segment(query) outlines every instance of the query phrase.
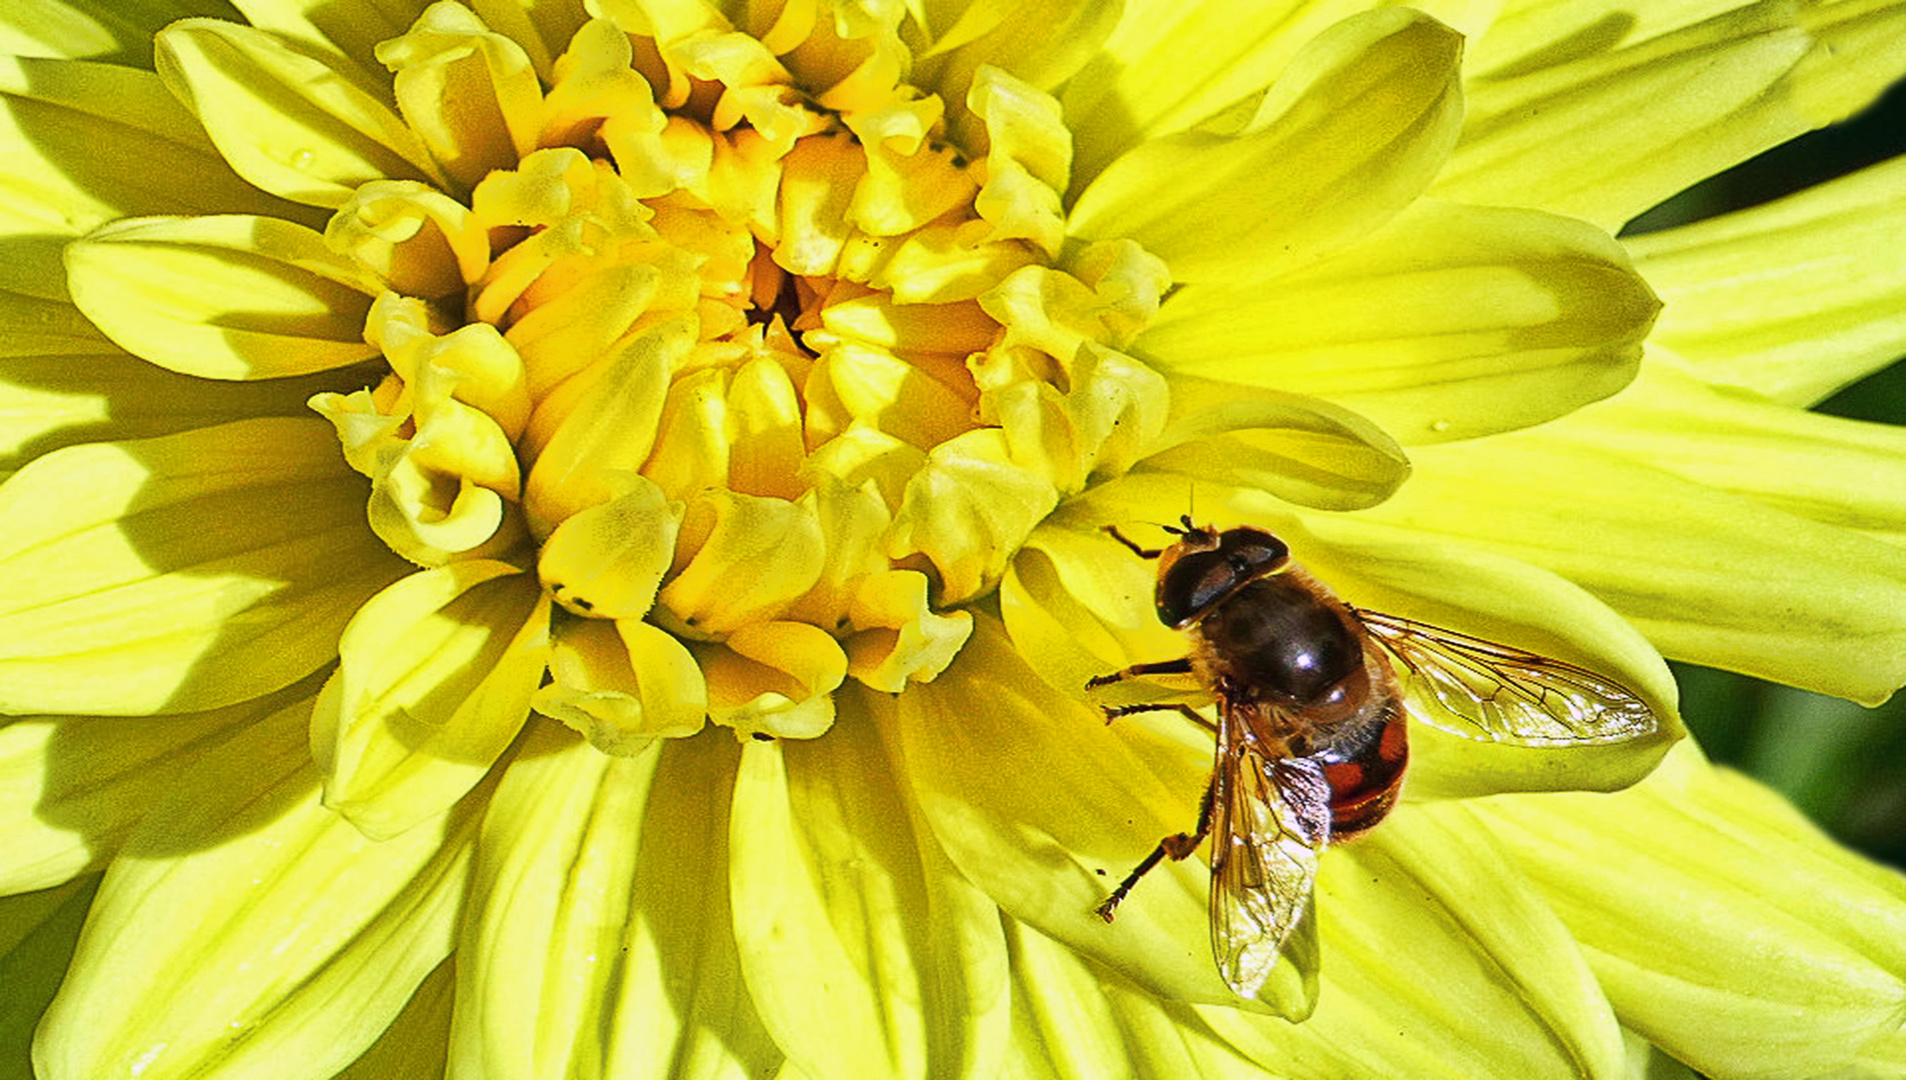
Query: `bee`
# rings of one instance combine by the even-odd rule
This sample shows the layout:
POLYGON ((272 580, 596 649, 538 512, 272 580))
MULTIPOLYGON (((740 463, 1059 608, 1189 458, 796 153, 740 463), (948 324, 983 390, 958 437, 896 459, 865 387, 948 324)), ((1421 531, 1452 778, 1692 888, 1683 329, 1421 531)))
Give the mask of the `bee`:
POLYGON ((1164 549, 1144 549, 1108 525, 1104 531, 1142 558, 1159 562, 1154 606, 1162 623, 1192 636, 1192 652, 1181 659, 1136 664, 1089 680, 1088 689, 1143 675, 1190 675, 1212 692, 1218 709, 1215 726, 1187 705, 1139 704, 1101 707, 1108 721, 1142 711, 1176 710, 1215 732, 1215 763, 1192 831, 1165 837, 1095 910, 1107 922, 1141 878, 1165 859, 1184 860, 1211 835, 1210 927, 1218 973, 1236 994, 1251 999, 1267 981, 1288 938, 1309 908, 1319 857, 1329 844, 1352 839, 1377 826, 1397 801, 1408 759, 1404 684, 1419 720, 1472 739, 1541 747, 1599 744, 1641 737, 1657 730, 1657 716, 1633 691, 1602 675, 1555 659, 1411 620, 1352 607, 1293 561, 1285 541, 1262 529, 1194 527, 1189 516, 1165 530, 1178 539, 1164 549))

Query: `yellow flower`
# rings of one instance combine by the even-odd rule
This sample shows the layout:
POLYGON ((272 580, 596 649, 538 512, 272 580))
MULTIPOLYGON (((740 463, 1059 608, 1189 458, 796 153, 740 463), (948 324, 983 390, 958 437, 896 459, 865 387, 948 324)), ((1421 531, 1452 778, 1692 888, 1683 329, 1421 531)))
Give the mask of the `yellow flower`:
POLYGON ((0 1042, 44 1079, 135 1077, 947 1076, 1625 1076, 1658 1051, 1715 1076, 1799 1076, 1906 1061, 1906 891, 1681 743, 1663 653, 1875 701, 1906 680, 1906 581, 1899 430, 1821 418, 1795 408, 1893 359, 1906 343, 1900 244, 1854 240, 1905 224, 1892 165, 1732 219, 1618 243, 1610 231, 1687 183, 1864 104, 1901 72, 1906 4, 1657 6, 1644 17, 1580 5, 1302 5, 548 2, 240 6, 249 23, 33 0, 0 17, 9 63, 0 400, 10 475, 0 490, 0 927, 11 1005, 0 1042), (1621 677, 1664 717, 1653 738, 1572 750, 1485 746, 1420 728, 1407 803, 1367 839, 1326 853, 1304 929, 1256 1001, 1238 999, 1210 963, 1198 859, 1155 872, 1108 926, 1091 915, 1117 873, 1196 814, 1210 740, 1169 713, 1101 723, 1086 678, 1186 647, 1150 615, 1151 568, 1104 534, 1185 515, 1272 528, 1349 600, 1512 642, 1621 677))

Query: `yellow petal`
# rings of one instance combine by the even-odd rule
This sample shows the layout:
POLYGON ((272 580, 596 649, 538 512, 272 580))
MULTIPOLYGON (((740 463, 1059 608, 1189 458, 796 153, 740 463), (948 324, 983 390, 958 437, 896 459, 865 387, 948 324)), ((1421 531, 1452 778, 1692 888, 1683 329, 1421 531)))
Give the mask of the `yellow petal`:
POLYGON ((415 181, 375 180, 357 187, 327 224, 325 232, 327 244, 373 270, 402 295, 444 302, 484 276, 490 263, 489 236, 470 208, 437 190, 415 181))
POLYGON ((562 382, 615 351, 618 342, 630 333, 637 319, 655 306, 662 273, 655 265, 640 264, 605 268, 589 275, 511 324, 506 337, 522 356, 531 376, 530 391, 539 400, 562 382))
POLYGON ((844 721, 824 740, 747 744, 737 773, 730 833, 730 878, 737 915, 734 930, 749 991, 764 1022, 795 1065, 814 1078, 988 1076, 1008 1019, 1005 947, 991 900, 942 864, 891 771, 864 695, 842 694, 844 721))
POLYGON ((297 202, 326 207, 341 206, 358 186, 377 179, 438 179, 435 167, 421 142, 391 109, 345 80, 324 61, 296 52, 265 32, 223 20, 191 19, 173 24, 156 38, 155 65, 173 93, 193 108, 221 153, 237 172, 259 188, 297 202))
POLYGON ((1082 72, 1065 88, 1064 100, 1071 127, 1077 134, 1082 179, 1089 179, 1122 150, 1151 138, 1185 130, 1271 86, 1315 38, 1355 11, 1351 4, 1268 5, 1247 0, 1225 0, 1189 6, 1162 0, 1133 0, 1124 5, 1124 19, 1082 72))
POLYGON ((1815 1076, 1849 1064, 1862 1044, 1898 1030, 1906 1012, 1906 889, 1895 872, 1865 862, 1831 843, 1780 797, 1744 778, 1711 768, 1689 744, 1646 783, 1615 798, 1580 795, 1501 799, 1477 805, 1477 814, 1543 892, 1576 937, 1624 1023, 1708 1076, 1815 1076))
POLYGON ((940 615, 928 609, 928 580, 916 570, 893 570, 864 577, 847 615, 858 632, 846 642, 850 674, 872 688, 892 693, 901 692, 910 681, 929 681, 945 669, 971 635, 972 614, 959 609, 940 615))
POLYGON ((1402 807, 1367 837, 1328 850, 1320 869, 1315 910, 1321 927, 1322 979, 1317 1011, 1296 1027, 1203 1005, 1195 1011, 1221 1034, 1279 1075, 1516 1078, 1560 1076, 1624 1080, 1628 1075, 1621 1030, 1581 950, 1541 889, 1504 855, 1464 802, 1402 807))
POLYGON ((323 59, 334 71, 347 77, 360 88, 383 100, 389 96, 391 76, 374 61, 375 46, 405 32, 424 3, 414 0, 398 5, 385 5, 376 0, 339 0, 321 4, 249 4, 244 18, 254 27, 292 44, 299 52, 323 59))
POLYGON ((28 354, 7 356, 0 366, 0 473, 8 474, 34 458, 75 443, 145 438, 263 416, 309 417, 306 401, 315 393, 338 389, 341 381, 361 382, 359 373, 326 373, 298 378, 237 383, 211 381, 174 373, 121 352, 102 338, 35 341, 33 333, 21 331, 14 319, 57 324, 63 317, 86 326, 74 308, 0 292, 0 335, 28 354))
POLYGON ((1190 285, 1176 291, 1132 347, 1169 376, 1190 375, 1324 397, 1368 417, 1404 444, 1469 438, 1547 421, 1617 391, 1633 377, 1647 330, 1660 304, 1609 235, 1584 223, 1538 212, 1423 201, 1345 252, 1274 279, 1252 277, 1234 284, 1190 285))
POLYGON ((1020 1076, 1076 1080, 1112 1076, 1258 1079, 1269 1074, 1216 1036, 1188 1005, 1147 991, 1023 923, 1006 918, 1013 976, 1013 1037, 1010 1060, 1020 1076))
POLYGON ((659 593, 658 602, 668 618, 699 635, 725 633, 776 616, 817 582, 823 565, 825 543, 812 504, 711 490, 691 505, 683 522, 677 557, 689 560, 659 593))
POLYGON ((1873 539, 1769 508, 1628 460, 1604 448, 1576 444, 1538 431, 1417 449, 1414 478, 1389 501, 1364 513, 1364 521, 1404 531, 1397 537, 1438 536, 1541 566, 1578 583, 1634 623, 1667 655, 1872 703, 1882 701, 1906 680, 1906 552, 1873 539), (1663 522, 1698 522, 1698 528, 1665 528, 1663 522), (1565 512, 1555 513, 1559 483, 1565 512))
POLYGON ((12 583, 0 605, 0 705, 7 712, 132 714, 216 708, 275 690, 308 674, 336 655, 338 635, 363 601, 404 572, 406 566, 372 538, 363 522, 364 484, 343 463, 328 425, 316 419, 263 418, 147 440, 71 447, 37 459, 0 488, 0 569, 12 583))
POLYGON ((532 580, 507 563, 471 559, 411 575, 372 598, 347 627, 339 646, 340 666, 312 711, 311 747, 325 778, 325 803, 372 837, 391 837, 449 808, 487 774, 521 728, 548 661, 548 600, 532 580))
POLYGON ((394 94, 405 121, 420 137, 446 173, 466 188, 472 188, 492 170, 512 168, 534 149, 544 103, 537 75, 523 47, 504 34, 491 31, 478 15, 463 5, 442 0, 426 8, 406 34, 377 44, 376 58, 394 73, 394 94))
POLYGON ((1156 441, 1163 447, 1144 459, 1144 470, 1181 477, 1188 493, 1193 482, 1260 489, 1297 505, 1339 510, 1362 509, 1387 499, 1410 474, 1409 459, 1385 431, 1356 414, 1323 400, 1230 383, 1183 378, 1171 380, 1175 420, 1156 441))
POLYGON ((1098 53, 1105 39, 1119 22, 1122 7, 1093 0, 1036 0, 1032 2, 986 2, 946 5, 955 21, 937 36, 932 48, 917 55, 912 80, 917 87, 936 90, 949 104, 948 126, 958 145, 979 146, 979 134, 996 126, 991 119, 981 126, 984 111, 972 103, 972 91, 990 77, 978 73, 987 68, 1008 73, 1036 90, 1049 92, 1064 84, 1098 53), (963 102, 972 112, 959 108, 963 102))
POLYGON ((1651 339, 1672 350, 1680 362, 1710 381, 1749 388, 1784 404, 1809 405, 1846 384, 1895 361, 1906 349, 1906 312, 1896 300, 1906 288, 1906 261, 1897 256, 1906 245, 1906 218, 1900 194, 1906 187, 1906 160, 1895 160, 1751 209, 1625 240, 1640 270, 1668 303, 1651 339))
POLYGON ((70 961, 99 878, 95 877, 62 887, 0 899, 0 981, 8 988, 6 1008, 0 1011, 0 1066, 14 1076, 35 1076, 31 1056, 34 1029, 57 990, 70 961))
POLYGON ((84 0, 70 3, 54 0, 48 2, 13 6, 0 15, 0 48, 17 55, 74 58, 100 58, 121 55, 128 58, 141 54, 155 26, 84 0))
POLYGON ((1847 420, 1775 404, 1748 391, 1707 385, 1665 364, 1647 364, 1633 391, 1571 416, 1550 429, 1551 434, 1661 468, 1712 489, 1734 493, 1804 518, 1885 538, 1906 537, 1906 483, 1893 482, 1906 456, 1906 430, 1896 425, 1847 420))
POLYGON ((538 557, 538 576, 555 601, 577 614, 610 619, 641 619, 652 607, 660 581, 672 564, 680 506, 670 507, 659 488, 644 477, 633 477, 629 492, 607 503, 582 511, 559 525, 545 543, 538 557))
POLYGON ((828 350, 818 358, 804 388, 809 423, 820 435, 832 435, 857 422, 894 436, 925 450, 972 427, 969 404, 955 390, 886 349, 845 342, 828 350))
POLYGON ((299 705, 259 723, 194 764, 133 835, 102 885, 65 982, 39 1029, 34 1055, 42 1076, 57 1078, 137 1075, 162 1080, 221 1072, 316 1080, 333 1076, 378 1036, 453 943, 477 815, 440 816, 398 839, 376 843, 320 804, 304 726, 307 706, 299 705), (161 924, 167 933, 140 931, 161 924))
POLYGON ((551 1076, 691 1075, 772 1076, 783 1055, 756 1018, 741 972, 729 901, 728 806, 737 757, 733 739, 724 734, 664 744, 635 760, 605 756, 553 724, 528 731, 524 753, 511 765, 490 807, 458 955, 455 1023, 450 1054, 450 1076, 509 1080, 546 1080, 551 1076))
POLYGON ((617 756, 634 756, 659 738, 681 738, 698 732, 709 719, 705 678, 693 655, 676 638, 649 624, 635 621, 584 620, 557 623, 550 664, 550 682, 538 689, 530 704, 537 712, 560 721, 585 736, 597 751, 617 756))
POLYGON ((965 434, 934 447, 925 466, 912 476, 889 536, 889 555, 898 559, 916 551, 932 560, 941 578, 941 593, 935 600, 943 606, 961 603, 991 587, 1004 571, 1008 559, 1041 518, 1057 503, 1057 491, 1048 479, 1011 463, 1004 439, 996 429, 985 429, 965 434))
POLYGON ((447 958, 424 980, 402 1010, 362 1055, 333 1080, 439 1080, 447 1057, 454 993, 454 965, 447 958))
MULTIPOLYGON (((189 111, 173 98, 150 71, 117 65, 0 57, 0 92, 7 102, 8 123, 0 126, 0 151, 9 163, 10 195, 0 210, 0 233, 9 236, 9 258, 0 268, 0 284, 33 295, 61 299, 60 249, 66 241, 114 219, 135 215, 240 212, 299 217, 303 209, 267 195, 238 177, 224 162, 189 111), (96 152, 109 145, 113 153, 96 152)), ((137 49, 142 64, 151 44, 144 34, 137 49)), ((30 9, 28 5, 8 5, 7 16, 30 9)))
POLYGON ((726 372, 713 368, 686 373, 669 385, 656 426, 655 448, 648 462, 642 466, 642 474, 657 483, 671 500, 689 500, 705 490, 725 486, 729 470, 727 427, 726 372))
POLYGON ((629 490, 635 472, 649 456, 663 411, 670 369, 694 341, 691 322, 671 319, 629 340, 587 378, 585 394, 579 387, 576 402, 538 453, 525 485, 523 502, 533 530, 542 536, 568 518, 589 507, 609 502, 629 490))
POLYGON ((116 343, 142 358, 182 373, 224 379, 272 378, 338 368, 377 355, 362 337, 372 298, 384 287, 361 268, 331 251, 318 233, 288 222, 263 217, 226 216, 118 222, 67 247, 67 266, 74 303, 116 343))
POLYGON ((217 745, 237 730, 279 710, 294 700, 307 700, 316 693, 316 679, 308 679, 283 691, 217 710, 136 718, 70 717, 31 717, 15 719, 0 730, 0 852, 0 895, 55 886, 91 869, 103 867, 119 850, 127 834, 173 786, 180 771, 208 747, 217 745))
POLYGON ((1529 205, 1588 220, 1611 230, 1673 193, 1813 127, 1794 106, 1792 98, 1775 90, 1813 46, 1796 21, 1796 8, 1773 4, 1749 4, 1658 36, 1625 43, 1623 48, 1553 48, 1519 60, 1508 71, 1470 81, 1468 112, 1459 146, 1432 190, 1437 195, 1468 202, 1529 205))
POLYGON ((1050 256, 1058 255, 1064 236, 1062 197, 1070 180, 1072 144, 1058 101, 989 63, 976 70, 966 104, 985 122, 987 148, 985 185, 974 200, 974 211, 996 226, 988 240, 1015 238, 1029 240, 1050 256))
POLYGON ((1079 196, 1067 223, 1070 235, 1085 239, 1131 238, 1168 263, 1177 282, 1212 280, 1236 274, 1260 276, 1319 257, 1376 228, 1415 198, 1440 168, 1456 135, 1462 109, 1456 74, 1461 38, 1446 27, 1410 9, 1392 8, 1348 19, 1318 37, 1290 66, 1266 99, 1252 131, 1235 137, 1196 133, 1160 138, 1141 144, 1115 160, 1079 196))
POLYGON ((708 689, 708 717, 713 721, 733 729, 739 735, 758 735, 771 738, 812 739, 828 731, 835 718, 833 694, 847 676, 848 661, 838 642, 828 633, 809 624, 789 621, 756 622, 736 629, 721 647, 707 647, 696 650, 708 689))

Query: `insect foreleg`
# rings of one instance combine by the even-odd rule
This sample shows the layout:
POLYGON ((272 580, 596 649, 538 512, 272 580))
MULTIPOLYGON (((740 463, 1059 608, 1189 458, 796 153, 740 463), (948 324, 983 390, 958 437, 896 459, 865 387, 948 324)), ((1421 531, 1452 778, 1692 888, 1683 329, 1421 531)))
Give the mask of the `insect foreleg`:
POLYGON ((1181 861, 1197 850, 1211 830, 1211 824, 1219 777, 1215 771, 1204 792, 1195 829, 1192 833, 1178 833, 1163 838, 1150 854, 1133 869, 1095 910, 1099 917, 1109 923, 1114 920, 1116 908, 1143 877, 1167 857, 1175 861, 1181 861))
POLYGON ((1100 687, 1131 678, 1150 675, 1188 675, 1194 673, 1190 657, 1182 657, 1174 660, 1149 662, 1132 665, 1114 672, 1091 677, 1085 686, 1089 689, 1100 687))
POLYGON ((1115 525, 1107 525, 1101 527, 1104 531, 1141 558, 1148 560, 1156 560, 1162 553, 1164 548, 1144 548, 1122 534, 1115 525))

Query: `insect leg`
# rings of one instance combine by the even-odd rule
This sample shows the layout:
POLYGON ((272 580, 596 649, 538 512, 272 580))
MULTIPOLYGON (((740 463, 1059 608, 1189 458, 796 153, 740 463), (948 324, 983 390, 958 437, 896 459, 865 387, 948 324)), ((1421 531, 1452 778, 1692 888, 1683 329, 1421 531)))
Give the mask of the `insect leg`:
POLYGON ((1164 548, 1145 549, 1122 534, 1115 525, 1104 525, 1101 530, 1107 533, 1142 559, 1155 560, 1162 554, 1164 548))
POLYGON ((1141 703, 1113 706, 1099 706, 1108 724, 1119 718, 1137 713, 1157 711, 1176 711, 1208 730, 1216 732, 1216 725, 1186 704, 1141 703))
POLYGON ((1149 662, 1132 665, 1117 671, 1090 678, 1085 686, 1089 689, 1104 686, 1130 678, 1148 675, 1188 675, 1193 673, 1190 657, 1182 657, 1174 660, 1149 662))
POLYGON ((1178 833, 1163 838, 1150 854, 1133 869, 1095 910, 1096 914, 1109 924, 1114 920, 1116 908, 1142 877, 1168 857, 1174 861, 1181 861, 1194 853, 1211 830, 1212 816, 1220 776, 1215 770, 1202 797, 1195 830, 1190 833, 1178 833))

